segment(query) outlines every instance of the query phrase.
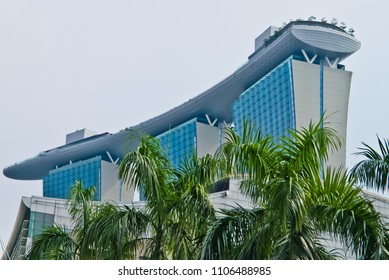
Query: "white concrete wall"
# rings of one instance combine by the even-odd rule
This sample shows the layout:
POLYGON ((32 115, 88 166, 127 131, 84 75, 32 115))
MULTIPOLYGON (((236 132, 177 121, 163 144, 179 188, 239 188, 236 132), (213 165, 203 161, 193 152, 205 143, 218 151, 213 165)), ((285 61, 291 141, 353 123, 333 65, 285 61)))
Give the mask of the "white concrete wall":
POLYGON ((363 190, 363 196, 372 202, 372 203, 377 211, 382 215, 386 222, 387 223, 389 223, 389 193, 387 192, 383 194, 381 193, 377 193, 373 191, 369 190, 363 190))
POLYGON ((101 201, 109 201, 111 200, 116 202, 120 202, 127 203, 133 201, 134 188, 130 188, 123 184, 123 186, 118 178, 118 165, 105 161, 101 161, 101 201))
POLYGON ((31 199, 31 211, 43 213, 50 214, 54 215, 54 223, 60 227, 64 226, 67 228, 70 223, 70 219, 66 205, 66 200, 62 199, 58 199, 38 197, 33 196, 31 199))
POLYGON ((296 60, 292 60, 292 71, 294 87, 295 114, 296 116, 296 129, 300 129, 303 127, 308 127, 309 123, 312 121, 316 123, 320 120, 320 66, 296 60))
POLYGON ((324 86, 324 93, 323 104, 327 119, 330 123, 330 125, 337 133, 342 143, 341 148, 332 155, 331 160, 331 164, 336 167, 345 166, 346 164, 346 148, 347 126, 348 107, 352 73, 348 71, 336 69, 325 66, 324 69, 324 78, 323 82, 324 86))
POLYGON ((244 208, 251 208, 254 206, 251 202, 249 198, 243 195, 239 190, 239 182, 241 181, 234 179, 230 179, 230 183, 229 190, 216 193, 210 194, 210 197, 216 209, 229 209, 235 207, 240 206, 244 208))
MULTIPOLYGON (((330 156, 329 165, 336 167, 345 166, 346 158, 346 142, 347 124, 348 104, 352 72, 331 68, 325 65, 323 68, 323 112, 325 112, 325 121, 329 122, 328 126, 334 128, 342 142, 341 148, 330 156)), ((317 123, 320 118, 320 66, 301 61, 293 60, 292 64, 293 72, 295 105, 296 123, 296 128, 307 127, 311 121, 317 123)))
POLYGON ((197 122, 197 128, 196 126, 197 132, 197 153, 198 157, 201 157, 207 155, 207 154, 214 155, 219 145, 219 128, 216 126, 212 126, 197 122))

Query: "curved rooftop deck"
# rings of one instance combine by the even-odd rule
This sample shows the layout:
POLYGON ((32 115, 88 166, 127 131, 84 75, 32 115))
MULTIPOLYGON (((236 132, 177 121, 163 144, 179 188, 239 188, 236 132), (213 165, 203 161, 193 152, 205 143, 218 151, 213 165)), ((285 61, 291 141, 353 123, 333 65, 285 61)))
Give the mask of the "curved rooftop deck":
POLYGON ((96 137, 91 137, 79 142, 66 145, 42 152, 35 157, 5 168, 3 172, 6 177, 23 180, 31 180, 42 179, 51 170, 59 166, 100 155, 104 158, 111 157, 115 160, 122 157, 127 150, 136 147, 137 143, 129 140, 131 129, 138 130, 155 136, 195 117, 202 117, 207 113, 211 118, 230 123, 232 119, 232 103, 247 89, 281 62, 293 55, 301 55, 303 49, 306 54, 324 59, 325 57, 330 61, 340 62, 359 49, 361 44, 355 37, 341 28, 328 23, 308 21, 294 21, 287 25, 267 40, 265 44, 254 52, 246 63, 230 75, 211 88, 182 104, 160 115, 132 127, 127 128, 114 134, 103 134, 96 137))

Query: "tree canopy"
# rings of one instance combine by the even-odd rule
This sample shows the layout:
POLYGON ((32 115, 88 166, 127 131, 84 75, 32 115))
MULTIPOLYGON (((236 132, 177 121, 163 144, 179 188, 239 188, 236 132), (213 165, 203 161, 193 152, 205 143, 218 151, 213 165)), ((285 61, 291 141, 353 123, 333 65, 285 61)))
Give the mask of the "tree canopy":
POLYGON ((371 202, 361 196, 361 189, 355 186, 355 177, 349 180, 345 170, 332 168, 326 164, 331 152, 339 148, 340 142, 334 130, 316 123, 298 131, 289 131, 287 136, 276 138, 262 134, 246 123, 241 136, 231 129, 227 132, 226 142, 222 144, 214 156, 199 157, 195 154, 187 158, 178 169, 174 169, 158 140, 148 135, 141 136, 137 149, 128 152, 121 161, 118 170, 119 178, 129 185, 142 189, 145 199, 144 206, 120 205, 111 202, 91 203, 93 189, 83 189, 78 181, 69 200, 69 212, 74 223, 73 231, 68 232, 56 226, 50 227, 34 238, 28 258, 33 259, 45 258, 50 259, 332 259, 345 257, 341 250, 336 250, 327 243, 336 241, 357 259, 388 259, 388 231, 381 216, 374 208, 371 202), (237 205, 223 209, 215 209, 209 195, 216 183, 224 178, 233 178, 239 182, 239 189, 252 203, 253 207, 247 208, 237 205))

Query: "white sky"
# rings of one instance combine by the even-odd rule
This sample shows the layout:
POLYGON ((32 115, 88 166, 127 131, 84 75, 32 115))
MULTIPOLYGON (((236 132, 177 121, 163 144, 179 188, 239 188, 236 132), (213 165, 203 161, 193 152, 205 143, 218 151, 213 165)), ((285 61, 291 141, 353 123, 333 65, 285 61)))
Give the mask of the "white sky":
MULTIPOLYGON (((66 134, 81 128, 87 128, 101 133, 107 131, 113 133, 169 110, 212 86, 242 65, 253 51, 255 38, 270 25, 280 26, 291 19, 306 18, 310 16, 335 18, 355 29, 355 35, 362 43, 362 49, 341 63, 354 73, 350 97, 347 150, 349 167, 358 162, 352 154, 363 140, 376 147, 376 133, 381 137, 389 137, 387 128, 389 63, 388 49, 389 45, 389 22, 387 18, 388 5, 386 1, 371 0, 367 1, 336 0, 318 1, 251 1, 247 0, 187 1, 178 0, 148 1, 117 0, 113 1, 83 0, 54 1, 50 0, 0 0, 0 169, 17 162, 36 155, 42 151, 64 144, 66 134)), ((0 235, 6 244, 12 231, 21 196, 42 195, 42 181, 17 181, 6 178, 0 173, 0 235)))

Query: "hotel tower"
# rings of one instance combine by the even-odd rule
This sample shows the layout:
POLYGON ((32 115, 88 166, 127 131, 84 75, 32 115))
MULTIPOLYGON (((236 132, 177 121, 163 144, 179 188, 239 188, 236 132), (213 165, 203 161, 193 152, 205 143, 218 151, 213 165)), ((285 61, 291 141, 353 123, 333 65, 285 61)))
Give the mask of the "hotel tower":
MULTIPOLYGON (((342 64, 344 60, 358 50, 362 44, 353 36, 353 31, 333 23, 311 20, 296 20, 282 27, 271 26, 255 39, 255 49, 243 66, 209 89, 177 107, 153 118, 115 133, 104 133, 100 134, 84 129, 68 134, 64 145, 41 152, 34 157, 4 168, 3 172, 6 177, 18 180, 43 180, 43 197, 22 197, 13 232, 2 258, 20 259, 24 257, 33 236, 41 232, 44 227, 54 223, 66 227, 71 226, 65 203, 68 196, 70 187, 77 179, 81 179, 84 187, 96 186, 95 201, 113 200, 119 203, 127 203, 142 204, 142 193, 123 185, 117 175, 117 167, 127 150, 136 148, 138 142, 130 140, 129 135, 133 130, 149 134, 159 139, 163 147, 169 147, 168 155, 173 165, 177 167, 185 156, 196 152, 198 156, 213 154, 223 141, 223 131, 229 127, 240 133, 246 120, 265 133, 277 136, 285 135, 288 129, 297 129, 307 126, 311 121, 319 122, 324 112, 327 121, 337 132, 342 141, 342 148, 331 155, 329 164, 336 167, 344 166, 346 158, 346 140, 348 105, 352 73, 342 64)), ((211 196, 217 207, 238 202, 241 206, 250 204, 238 191, 235 182, 231 180, 222 184, 211 196)))

